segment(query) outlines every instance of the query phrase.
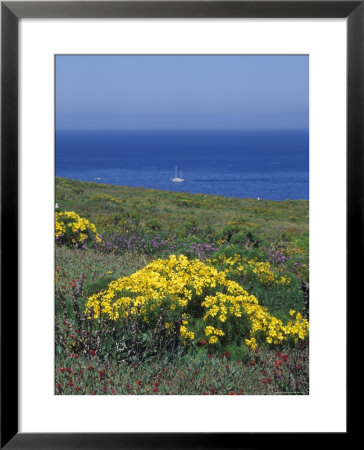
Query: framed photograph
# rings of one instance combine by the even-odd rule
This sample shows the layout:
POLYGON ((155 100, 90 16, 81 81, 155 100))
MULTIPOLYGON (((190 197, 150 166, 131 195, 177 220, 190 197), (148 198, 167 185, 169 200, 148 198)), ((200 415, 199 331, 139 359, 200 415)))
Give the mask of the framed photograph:
POLYGON ((7 448, 105 448, 143 448, 147 446, 222 448, 248 446, 282 433, 336 433, 347 436, 347 355, 346 306, 363 267, 353 257, 362 246, 363 38, 364 5, 359 1, 217 2, 213 1, 11 2, 1 3, 2 57, 1 232, 1 446, 7 448))

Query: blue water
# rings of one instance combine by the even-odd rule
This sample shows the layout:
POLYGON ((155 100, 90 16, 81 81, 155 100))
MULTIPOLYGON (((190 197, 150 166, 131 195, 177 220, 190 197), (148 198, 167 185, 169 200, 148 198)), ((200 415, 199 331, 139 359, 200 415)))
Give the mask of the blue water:
POLYGON ((79 180, 119 185, 151 188, 182 192, 198 193, 245 198, 258 198, 272 200, 297 199, 309 199, 309 154, 308 131, 137 131, 56 131, 56 176, 79 180), (183 183, 172 183, 176 164, 182 172, 183 183))

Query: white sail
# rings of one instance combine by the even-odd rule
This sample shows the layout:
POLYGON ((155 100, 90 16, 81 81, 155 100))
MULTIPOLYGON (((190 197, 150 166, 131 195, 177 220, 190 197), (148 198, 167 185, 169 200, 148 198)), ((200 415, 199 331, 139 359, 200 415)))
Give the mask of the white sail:
POLYGON ((178 170, 177 166, 175 166, 175 177, 171 180, 174 182, 182 182, 185 180, 182 177, 182 170, 180 170, 180 176, 179 178, 177 174, 178 170))

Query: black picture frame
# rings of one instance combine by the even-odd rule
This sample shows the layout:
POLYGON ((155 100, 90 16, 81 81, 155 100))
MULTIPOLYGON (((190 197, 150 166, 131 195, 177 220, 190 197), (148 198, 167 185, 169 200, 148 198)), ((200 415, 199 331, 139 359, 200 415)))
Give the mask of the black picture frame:
MULTIPOLYGON (((18 302, 18 181, 18 21, 22 18, 251 18, 347 18, 347 221, 347 292, 346 305, 350 297, 353 301, 362 289, 363 263, 358 256, 363 255, 363 197, 364 101, 364 1, 309 0, 265 1, 115 1, 50 1, 1 1, 1 8, 1 193, 1 407, 1 448, 13 449, 44 448, 61 449, 72 448, 109 449, 170 448, 259 448, 265 440, 273 442, 275 436, 267 433, 116 433, 67 433, 59 434, 18 432, 18 302)), ((293 439, 289 435, 278 438, 281 445, 293 439)), ((309 432, 300 437, 301 444, 311 436, 309 432)), ((337 438, 348 436, 348 432, 338 434, 337 438)))

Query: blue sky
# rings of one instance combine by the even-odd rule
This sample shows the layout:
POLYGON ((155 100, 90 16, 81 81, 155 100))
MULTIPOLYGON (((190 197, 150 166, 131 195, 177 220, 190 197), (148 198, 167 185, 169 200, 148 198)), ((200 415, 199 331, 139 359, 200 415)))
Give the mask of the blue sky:
POLYGON ((122 56, 116 55, 74 56, 58 55, 56 59, 56 129, 131 129, 158 129, 304 129, 308 129, 309 89, 309 59, 307 55, 293 56, 246 56, 242 55, 182 56, 122 56))

